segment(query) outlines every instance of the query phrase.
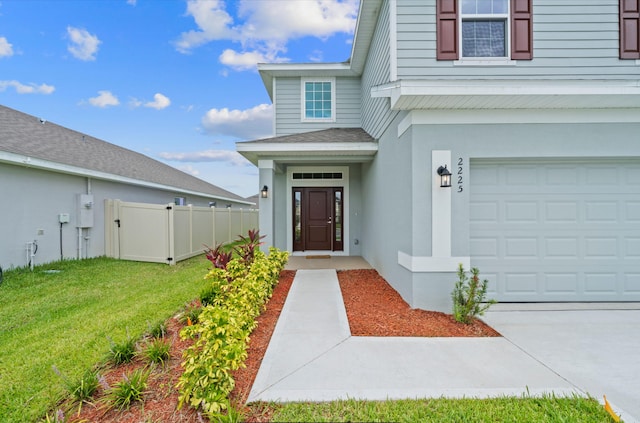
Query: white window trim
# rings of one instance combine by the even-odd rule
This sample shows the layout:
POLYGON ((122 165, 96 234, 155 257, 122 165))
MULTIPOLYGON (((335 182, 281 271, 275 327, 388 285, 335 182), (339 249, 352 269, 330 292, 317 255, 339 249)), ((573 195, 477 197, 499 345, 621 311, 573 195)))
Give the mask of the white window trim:
POLYGON ((458 0, 458 5, 460 12, 458 15, 458 44, 460 60, 454 61, 454 65, 490 66, 501 65, 515 65, 516 62, 511 60, 511 2, 507 0, 507 12, 504 14, 475 14, 471 15, 462 13, 462 0, 458 0), (462 21, 465 19, 486 19, 493 20, 506 19, 505 38, 505 50, 506 56, 502 57, 469 57, 463 56, 462 21))
POLYGON ((300 113, 302 122, 336 122, 336 77, 322 77, 320 78, 301 78, 301 94, 300 113), (307 118, 305 111, 305 84, 308 82, 331 82, 331 118, 307 118))

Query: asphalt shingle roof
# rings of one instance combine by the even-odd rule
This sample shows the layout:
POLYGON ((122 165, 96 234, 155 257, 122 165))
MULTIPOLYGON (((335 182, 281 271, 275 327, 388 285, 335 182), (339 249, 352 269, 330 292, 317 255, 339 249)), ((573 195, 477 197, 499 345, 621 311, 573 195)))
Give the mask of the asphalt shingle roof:
POLYGON ((330 143, 334 142, 345 143, 362 143, 369 142, 374 143, 376 140, 361 128, 330 128, 330 129, 307 132, 288 135, 244 142, 239 144, 284 143, 330 143))
POLYGON ((194 191, 214 197, 245 201, 242 197, 141 154, 50 122, 43 122, 38 118, 0 105, 0 151, 7 152, 89 170, 163 185, 181 190, 194 191))

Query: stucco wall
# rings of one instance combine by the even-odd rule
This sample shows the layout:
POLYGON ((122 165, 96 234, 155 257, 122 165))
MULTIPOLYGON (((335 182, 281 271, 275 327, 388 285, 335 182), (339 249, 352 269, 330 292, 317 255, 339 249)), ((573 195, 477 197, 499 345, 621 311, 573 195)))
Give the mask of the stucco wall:
MULTIPOLYGON (((187 203, 196 206, 206 206, 214 199, 92 179, 88 185, 87 178, 0 163, 0 197, 2 201, 0 228, 0 265, 4 268, 27 266, 26 243, 36 240, 38 248, 34 263, 40 264, 60 260, 60 226, 58 218, 59 213, 69 213, 70 222, 62 225, 62 249, 64 258, 90 257, 104 255, 104 200, 108 199, 157 204, 173 203, 176 196, 186 197, 187 203), (77 206, 77 194, 88 194, 89 186, 95 202, 92 207, 94 224, 92 228, 84 229, 82 233, 82 251, 78 253, 77 206)), ((245 205, 217 200, 219 206, 223 207, 230 203, 235 207, 249 207, 245 205)))

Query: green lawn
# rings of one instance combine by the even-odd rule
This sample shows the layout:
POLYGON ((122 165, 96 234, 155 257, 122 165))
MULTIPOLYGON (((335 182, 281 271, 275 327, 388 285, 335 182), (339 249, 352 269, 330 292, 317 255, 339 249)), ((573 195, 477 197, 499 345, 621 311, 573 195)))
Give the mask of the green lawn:
POLYGON ((276 410, 271 420, 273 422, 394 422, 472 423, 481 422, 518 423, 522 422, 609 423, 613 421, 600 404, 594 399, 575 397, 565 397, 559 398, 548 396, 544 398, 523 398, 507 397, 492 399, 443 399, 387 401, 382 402, 349 400, 324 403, 293 403, 281 405, 272 405, 276 410))
MULTIPOLYGON (((173 266, 122 261, 102 258, 79 261, 66 261, 38 267, 32 272, 26 268, 5 272, 4 281, 0 286, 0 422, 32 422, 43 416, 64 394, 62 379, 51 369, 54 365, 66 376, 75 380, 87 369, 104 360, 109 347, 109 338, 121 343, 128 336, 138 338, 152 324, 163 321, 181 309, 184 304, 197 297, 206 282, 202 279, 211 265, 204 257, 200 256, 173 266)), ((501 398, 489 400, 451 400, 445 399, 374 402, 370 401, 338 401, 329 403, 270 405, 276 410, 272 421, 337 421, 416 422, 609 422, 613 421, 596 400, 581 398, 547 398, 501 398)))
POLYGON ((206 282, 202 279, 211 265, 203 255, 171 266, 159 264, 130 262, 104 258, 59 262, 37 267, 32 272, 27 269, 6 271, 0 289, 0 422, 32 422, 39 418, 64 395, 62 379, 52 370, 55 365, 64 375, 76 381, 85 370, 104 360, 109 347, 109 338, 121 343, 128 335, 137 338, 147 330, 149 325, 162 321, 179 311, 185 303, 197 297, 206 282))

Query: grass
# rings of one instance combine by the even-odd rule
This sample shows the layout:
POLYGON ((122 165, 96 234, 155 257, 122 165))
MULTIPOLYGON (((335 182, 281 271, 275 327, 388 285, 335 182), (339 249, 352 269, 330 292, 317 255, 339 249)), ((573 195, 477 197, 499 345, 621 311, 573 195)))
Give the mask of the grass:
POLYGON ((488 422, 514 423, 518 422, 566 422, 612 423, 612 419, 595 399, 575 396, 565 397, 546 396, 541 398, 525 397, 505 397, 493 399, 449 399, 403 400, 378 402, 372 401, 347 400, 324 403, 292 403, 281 405, 272 405, 276 410, 271 419, 272 422, 349 422, 356 421, 379 422, 459 422, 463 423, 488 422))
POLYGON ((36 267, 33 272, 23 268, 6 271, 0 290, 0 421, 32 422, 43 416, 65 393, 64 381, 53 371, 53 365, 71 380, 78 379, 96 364, 105 362, 111 339, 117 343, 124 342, 130 336, 137 339, 150 328, 148 322, 163 321, 181 309, 186 303, 196 298, 206 283, 203 278, 210 266, 204 255, 171 266, 100 258, 77 261, 64 261, 36 267))

